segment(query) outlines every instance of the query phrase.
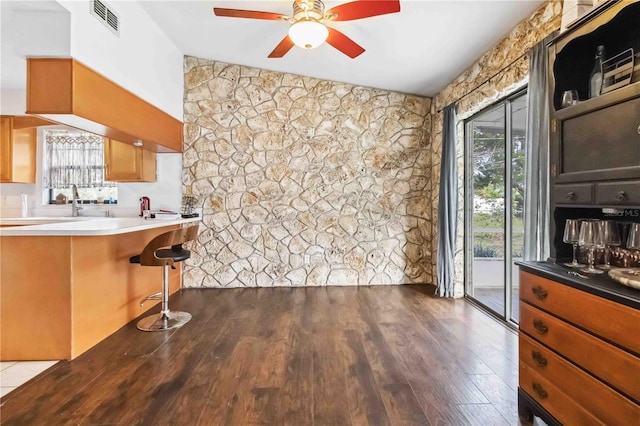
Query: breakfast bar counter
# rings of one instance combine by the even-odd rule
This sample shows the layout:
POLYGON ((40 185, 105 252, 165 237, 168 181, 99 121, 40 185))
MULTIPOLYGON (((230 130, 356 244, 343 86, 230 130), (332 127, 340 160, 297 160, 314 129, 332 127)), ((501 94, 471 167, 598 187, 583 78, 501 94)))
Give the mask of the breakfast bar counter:
POLYGON ((117 218, 87 217, 39 217, 17 218, 0 218, 0 236, 89 236, 122 234, 194 222, 198 222, 201 218, 175 219, 162 219, 158 218, 148 219, 127 217, 117 218))
MULTIPOLYGON (((189 223, 198 222, 199 218, 184 219, 82 218, 33 218, 0 220, 0 331, 1 335, 0 360, 50 360, 75 358, 150 308, 154 301, 141 307, 139 302, 144 297, 161 289, 162 278, 159 269, 129 263, 129 258, 140 253, 148 242, 156 236, 189 223)), ((181 275, 179 265, 170 275, 170 293, 180 289, 181 275)))

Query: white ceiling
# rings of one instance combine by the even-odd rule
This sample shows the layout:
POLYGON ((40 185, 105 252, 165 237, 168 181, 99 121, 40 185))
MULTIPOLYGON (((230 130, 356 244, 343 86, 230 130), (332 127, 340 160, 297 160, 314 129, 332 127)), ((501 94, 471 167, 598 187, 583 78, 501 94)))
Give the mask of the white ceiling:
MULTIPOLYGON (((545 0, 401 0, 401 12, 348 22, 329 23, 367 50, 358 57, 352 60, 327 44, 308 51, 295 47, 283 58, 270 60, 267 56, 287 33, 288 22, 216 17, 213 13, 213 7, 269 11, 291 16, 292 0, 253 0, 195 1, 139 0, 142 7, 185 55, 337 81, 432 97, 463 72, 521 21, 528 18, 545 0)), ((69 13, 55 1, 11 1, 1 0, 2 23, 2 69, 1 82, 3 88, 24 88, 26 74, 24 55, 69 55, 69 13), (22 20, 23 15, 32 21, 22 20), (34 15, 39 22, 33 23, 34 15)), ((326 0, 326 9, 348 2, 326 0)), ((117 12, 119 0, 107 0, 117 12)), ((123 16, 121 25, 136 25, 123 16)))
MULTIPOLYGON (((251 1, 240 0, 200 1, 142 1, 141 5, 183 52, 196 57, 372 87, 432 97, 467 69, 483 54, 503 38, 509 31, 543 4, 545 0, 401 0, 401 12, 348 22, 333 22, 329 24, 342 32, 367 50, 353 60, 326 44, 308 51, 295 47, 283 58, 270 60, 267 56, 287 33, 289 23, 282 21, 268 21, 251 19, 216 17, 212 12, 213 7, 231 8, 274 12, 291 16, 293 0, 274 0, 251 1)), ((326 0, 325 4, 327 9, 346 2, 326 0)))

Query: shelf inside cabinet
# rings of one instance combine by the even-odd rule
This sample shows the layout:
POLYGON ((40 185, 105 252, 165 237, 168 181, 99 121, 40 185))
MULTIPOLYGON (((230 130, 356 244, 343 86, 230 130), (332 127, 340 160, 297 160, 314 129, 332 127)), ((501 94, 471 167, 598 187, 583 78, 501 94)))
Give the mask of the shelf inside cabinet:
MULTIPOLYGON (((634 53, 640 52, 640 33, 637 29, 640 21, 640 2, 636 1, 631 2, 627 1, 616 4, 604 11, 598 18, 577 27, 557 41, 555 45, 552 59, 553 67, 552 71, 553 87, 552 99, 554 109, 560 110, 563 92, 567 90, 577 90, 580 99, 588 99, 589 91, 589 78, 594 65, 594 58, 598 46, 605 46, 605 57, 610 58, 628 49, 633 49, 634 53)), ((599 100, 600 96, 585 102, 599 100)))
POLYGON ((581 101, 577 104, 560 109, 554 112, 555 118, 562 121, 567 119, 601 109, 640 96, 640 82, 636 82, 624 87, 597 97, 583 101, 581 101))

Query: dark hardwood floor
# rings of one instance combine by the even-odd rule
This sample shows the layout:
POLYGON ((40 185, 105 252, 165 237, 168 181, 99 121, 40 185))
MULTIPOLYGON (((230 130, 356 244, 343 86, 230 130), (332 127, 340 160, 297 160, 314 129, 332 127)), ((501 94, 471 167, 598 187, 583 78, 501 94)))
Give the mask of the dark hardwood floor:
MULTIPOLYGON (((473 295, 477 302, 484 305, 495 312, 499 317, 504 317, 505 306, 504 299, 504 290, 499 288, 475 288, 473 295)), ((511 317, 517 321, 519 318, 519 301, 518 297, 519 293, 519 287, 513 288, 513 294, 515 298, 512 303, 512 308, 511 317)))
POLYGON ((170 308, 192 312, 193 320, 180 329, 157 333, 138 332, 134 321, 74 361, 58 363, 1 400, 0 419, 3 425, 117 424, 126 425, 446 425, 521 425, 517 413, 517 335, 463 300, 440 299, 432 296, 433 287, 413 286, 228 289, 186 289, 171 297, 170 308))

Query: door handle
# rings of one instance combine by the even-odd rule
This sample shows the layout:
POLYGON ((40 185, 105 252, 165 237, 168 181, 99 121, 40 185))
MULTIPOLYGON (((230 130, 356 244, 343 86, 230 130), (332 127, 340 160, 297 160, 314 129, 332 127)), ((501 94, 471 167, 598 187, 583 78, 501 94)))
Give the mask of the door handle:
POLYGON ((534 382, 532 382, 532 387, 534 391, 538 396, 541 399, 545 399, 549 396, 547 392, 540 383, 534 382))
POLYGON ((616 194, 615 199, 618 201, 624 201, 628 199, 627 195, 625 191, 620 191, 616 194))
POLYGON ((535 297, 539 300, 544 300, 547 296, 548 293, 547 292, 544 288, 538 285, 532 288, 532 291, 535 297))
POLYGON ((546 358, 539 352, 534 350, 532 350, 532 357, 538 367, 545 367, 548 363, 546 358))
POLYGON ((548 326, 541 320, 534 320, 533 323, 534 328, 538 331, 538 333, 542 335, 547 334, 548 330, 548 326))

